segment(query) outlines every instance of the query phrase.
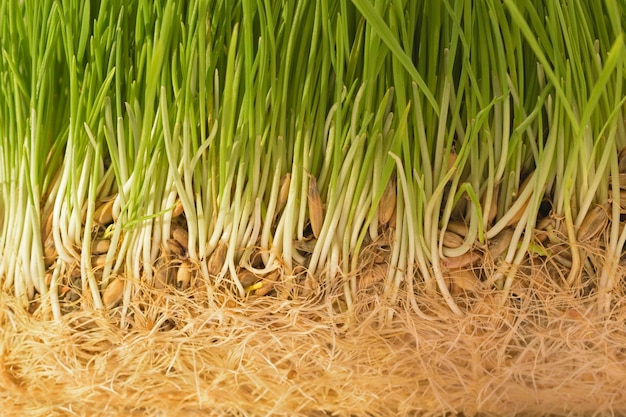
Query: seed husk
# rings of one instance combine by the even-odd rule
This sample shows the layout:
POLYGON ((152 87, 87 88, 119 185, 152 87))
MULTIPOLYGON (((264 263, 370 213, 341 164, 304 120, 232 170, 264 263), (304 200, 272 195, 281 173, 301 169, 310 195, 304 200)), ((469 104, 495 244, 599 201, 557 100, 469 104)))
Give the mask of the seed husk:
POLYGON ((184 209, 182 203, 178 198, 172 211, 172 218, 175 218, 180 216, 184 211, 184 209))
POLYGON ((443 240, 443 246, 449 248, 456 248, 462 245, 464 241, 464 238, 457 234, 448 230, 447 229, 444 233, 443 240))
POLYGON ((275 280, 278 274, 275 272, 273 272, 264 278, 260 281, 261 286, 253 292, 257 296, 264 296, 270 293, 274 288, 276 282, 275 280))
POLYGON ((175 239, 171 238, 166 241, 167 245, 167 249, 168 255, 170 255, 175 258, 181 259, 185 259, 187 257, 186 254, 186 249, 175 239))
POLYGON ((175 227, 172 231, 172 238, 183 248, 186 253, 188 249, 188 233, 184 228, 180 227, 175 227))
POLYGON ((124 281, 121 276, 117 276, 111 281, 105 290, 102 299, 104 305, 106 309, 110 309, 116 306, 122 300, 124 289, 124 281))
POLYGON ((540 242, 545 243, 548 239, 550 234, 556 226, 556 221, 551 217, 545 217, 538 222, 535 231, 534 229, 535 238, 540 242))
POLYGON ((52 235, 49 235, 44 244, 43 251, 44 249, 44 264, 47 269, 57 260, 58 256, 54 243, 52 235))
POLYGON ((110 240, 108 239, 100 239, 95 242, 92 246, 92 253, 98 255, 104 254, 107 253, 110 247, 110 240))
POLYGON ((397 198, 396 191, 397 188, 395 179, 391 178, 387 184, 383 193, 381 200, 380 200, 378 216, 379 223, 384 225, 388 223, 392 216, 395 211, 397 198))
POLYGON ((182 262, 177 271, 176 276, 176 287, 181 290, 184 290, 190 287, 189 286, 191 281, 191 265, 187 262, 182 262))
POLYGON ((113 221, 113 206, 115 201, 114 197, 100 206, 96 211, 94 216, 96 221, 99 225, 104 226, 111 224, 113 221))
POLYGON ((322 228, 323 220, 323 207, 316 180, 312 175, 307 173, 309 177, 308 204, 311 228, 315 238, 319 237, 322 228))
POLYGON ((255 290, 254 294, 257 296, 264 296, 268 294, 274 289, 274 284, 276 283, 263 279, 265 280, 261 280, 262 284, 259 288, 255 290))
POLYGON ((52 232, 53 220, 53 212, 50 212, 50 213, 47 217, 42 229, 42 236, 51 236, 52 232))
POLYGON ((490 254, 493 259, 500 257, 506 250, 509 246, 511 242, 514 232, 513 228, 504 228, 497 236, 490 240, 488 246, 490 254))
POLYGON ((476 251, 469 251, 461 255, 456 257, 446 258, 442 259, 442 264, 449 269, 456 269, 465 267, 474 263, 480 260, 482 256, 482 254, 476 251))
POLYGON ((215 276, 219 274, 223 267, 227 252, 228 248, 227 244, 221 240, 218 245, 210 256, 207 262, 207 270, 210 275, 215 276))
POLYGON ((313 253, 318 240, 314 238, 310 238, 312 239, 298 240, 294 241, 294 245, 297 250, 304 253, 309 254, 313 253))
POLYGON ((96 256, 92 257, 92 267, 96 269, 103 269, 106 264, 106 255, 98 255, 100 256, 96 256))
POLYGON ((244 288, 248 287, 252 285, 261 279, 262 278, 258 276, 252 272, 246 269, 245 269, 238 271, 237 277, 244 288))
POLYGON ((287 202, 288 198, 291 178, 291 173, 286 173, 281 180, 277 202, 276 213, 280 213, 284 208, 287 202))
POLYGON ((452 269, 448 271, 451 283, 451 291, 453 295, 459 295, 465 291, 472 292, 476 292, 482 288, 482 283, 475 275, 471 269, 452 269))
POLYGON ((453 232, 454 233, 464 238, 467 236, 468 232, 468 228, 467 224, 463 222, 453 221, 454 222, 449 222, 447 226, 447 231, 453 232))
POLYGON ((606 211, 605 207, 601 205, 598 205, 587 213, 578 231, 578 240, 582 242, 590 240, 594 238, 605 228, 607 221, 606 211))
POLYGON ((397 207, 396 205, 388 223, 388 228, 393 229, 395 229, 397 224, 397 207))

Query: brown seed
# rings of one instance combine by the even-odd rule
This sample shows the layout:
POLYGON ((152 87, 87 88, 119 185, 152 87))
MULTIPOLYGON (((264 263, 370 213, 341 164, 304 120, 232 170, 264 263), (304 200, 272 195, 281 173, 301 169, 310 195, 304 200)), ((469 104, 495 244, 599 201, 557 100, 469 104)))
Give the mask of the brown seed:
POLYGON ((274 286, 275 283, 264 279, 263 278, 261 287, 255 290, 254 294, 258 296, 264 296, 268 294, 273 290, 274 286))
POLYGON ((540 242, 544 243, 548 240, 550 232, 556 227, 556 223, 554 218, 550 217, 545 217, 537 223, 536 229, 534 231, 536 239, 540 242))
POLYGON ((181 201, 179 200, 177 200, 174 207, 172 211, 172 218, 175 218, 181 215, 184 211, 184 209, 181 201))
POLYGON ((106 309, 110 309, 114 307, 121 301, 123 297, 124 287, 124 281, 121 276, 117 276, 110 282, 104 292, 102 299, 104 305, 106 309))
POLYGON ((444 233, 443 240, 443 246, 449 248, 456 248, 460 246, 464 243, 464 238, 457 234, 448 230, 447 229, 444 233))
POLYGON ((103 204, 96 210, 94 215, 96 222, 102 226, 110 225, 113 221, 113 215, 112 211, 115 199, 113 198, 103 204))
POLYGON ((178 242, 180 246, 184 249, 185 253, 188 249, 188 233, 184 228, 176 226, 172 231, 172 238, 178 242))
POLYGON ((582 242, 590 240, 596 237, 605 227, 608 220, 605 207, 600 205, 598 205, 588 212, 578 231, 578 240, 582 242))
POLYGON ((44 263, 46 268, 48 268, 57 260, 58 256, 54 243, 52 235, 49 235, 45 242, 43 247, 44 253, 44 263))
POLYGON ((210 275, 215 276, 219 274, 223 267, 228 249, 227 244, 223 241, 219 241, 218 245, 209 258, 207 262, 207 270, 210 275))
POLYGON ((446 267, 450 269, 456 269, 465 267, 478 261, 481 259, 482 255, 481 253, 474 251, 469 251, 464 254, 456 257, 442 259, 442 264, 446 267))
POLYGON ((69 268, 69 275, 71 279, 80 278, 81 276, 81 271, 80 264, 76 263, 74 264, 72 264, 69 268))
POLYGON ((388 227, 391 229, 395 229, 397 224, 397 207, 394 207, 394 210, 392 214, 388 223, 388 227))
POLYGON ((106 255, 98 255, 100 256, 96 256, 92 257, 92 267, 96 269, 103 269, 106 264, 106 255))
POLYGON ((500 257, 508 248, 511 242, 514 232, 513 228, 506 228, 499 233, 499 234, 489 241, 488 245, 490 254, 493 259, 500 257))
POLYGON ((276 210, 276 213, 280 213, 286 205, 288 199, 291 177, 291 173, 286 173, 281 180, 276 210))
POLYGON ((310 222, 313 234, 317 238, 321 232, 323 221, 323 207, 316 180, 311 174, 307 173, 309 176, 308 205, 310 218, 310 222))
POLYGON ((313 253, 318 240, 314 238, 310 238, 312 239, 298 240, 294 241, 294 245, 297 250, 304 253, 309 254, 313 253))
POLYGON ((447 226, 447 231, 449 231, 455 233, 460 236, 464 238, 467 236, 468 232, 468 228, 467 223, 454 221, 455 222, 449 222, 447 226))
POLYGON ((168 251, 167 251, 169 256, 170 255, 175 258, 181 259, 185 259, 187 257, 186 253, 186 249, 183 247, 181 245, 176 239, 169 239, 166 242, 168 251))
POLYGON ((252 272, 246 269, 245 269, 238 271, 237 277, 244 288, 248 287, 252 285, 261 279, 262 278, 258 276, 252 272))
POLYGON ((97 240, 92 246, 92 253, 98 255, 107 253, 110 247, 110 240, 106 239, 101 239, 103 240, 97 240))
POLYGON ((189 286, 191 281, 191 266, 187 262, 183 262, 178 268, 176 275, 176 287, 181 290, 184 290, 190 287, 189 286))
POLYGON ((51 236, 52 232, 53 220, 53 212, 51 212, 47 217, 42 229, 42 236, 51 236))
POLYGON ((254 294, 258 296, 264 296, 268 294, 273 290, 277 280, 278 276, 278 271, 274 271, 266 277, 262 279, 262 286, 255 290, 254 294))
POLYGON ((49 286, 51 283, 52 278, 53 274, 53 273, 49 271, 48 273, 47 271, 44 277, 44 280, 45 284, 49 286))
POLYGON ((380 201, 379 207, 378 218, 380 224, 387 224, 390 220, 392 216, 395 211, 397 198, 396 191, 397 188, 395 179, 391 178, 387 184, 384 191, 380 201))

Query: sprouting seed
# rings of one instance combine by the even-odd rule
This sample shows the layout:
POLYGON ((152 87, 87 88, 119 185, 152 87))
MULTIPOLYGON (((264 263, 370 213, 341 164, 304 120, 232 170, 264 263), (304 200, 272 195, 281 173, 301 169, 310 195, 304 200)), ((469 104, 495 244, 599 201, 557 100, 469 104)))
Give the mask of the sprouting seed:
POLYGON ((595 237, 605 228, 607 221, 607 217, 605 209, 602 205, 598 205, 587 213, 578 231, 578 240, 582 242, 590 240, 595 237))
POLYGON ((177 200, 173 210, 172 213, 172 218, 175 218, 179 216, 183 213, 184 209, 181 201, 179 200, 177 200))
POLYGON ((191 265, 187 262, 182 262, 177 271, 176 276, 176 285, 178 289, 183 290, 187 289, 189 287, 191 280, 191 265))
POLYGON ((245 288, 249 287, 262 278, 258 276, 252 272, 246 269, 245 269, 238 271, 237 277, 242 286, 245 288))
POLYGON ((276 210, 276 213, 280 213, 286 205, 288 199, 291 177, 291 173, 286 173, 281 180, 276 210))
POLYGON ((462 268, 472 264, 480 260, 482 255, 478 252, 474 251, 468 251, 462 255, 455 257, 453 257, 442 259, 442 264, 449 269, 453 269, 462 268))
POLYGON ((464 241, 464 238, 457 234, 449 230, 444 231, 443 240, 443 246, 449 248, 456 248, 462 245, 464 241))
POLYGON ((167 249, 168 255, 172 255, 174 258, 185 259, 186 257, 186 249, 175 239, 169 239, 166 241, 167 245, 167 249))
POLYGON ((500 257, 506 250, 509 246, 511 242, 514 232, 513 228, 506 228, 489 241, 489 250, 490 254, 494 259, 500 257))
POLYGON ((110 247, 110 240, 106 239, 100 239, 95 242, 92 247, 92 253, 96 255, 104 254, 107 253, 110 247))
POLYGON ((207 270, 210 275, 215 276, 219 274, 224 264, 228 248, 227 244, 221 240, 218 245, 209 258, 207 262, 207 270))
POLYGON ((44 263, 47 269, 49 267, 57 260, 58 254, 56 250, 52 235, 49 235, 45 242, 43 247, 44 253, 44 263))
POLYGON ((317 182, 314 176, 307 172, 309 179, 308 200, 308 204, 310 219, 311 228, 315 238, 318 238, 322 228, 323 220, 323 210, 322 203, 318 188, 317 182))
POLYGON ((179 244, 181 248, 183 248, 186 253, 188 249, 188 233, 184 228, 176 226, 172 231, 172 238, 179 244))
POLYGON ((111 281, 105 290, 102 299, 104 305, 108 310, 114 307, 122 300, 125 283, 121 276, 117 276, 111 281))
POLYGON ((397 198, 396 191, 396 182, 393 177, 387 184, 383 193, 379 206, 378 218, 380 224, 387 224, 390 220, 396 208, 396 202, 397 198))
POLYGON ((108 225, 113 222, 113 206, 115 201, 114 197, 106 202, 97 209, 95 213, 95 219, 97 223, 103 226, 108 225))
POLYGON ((454 233, 464 238, 467 236, 469 230, 467 224, 463 222, 453 221, 454 222, 449 222, 447 226, 447 231, 453 232, 454 233))

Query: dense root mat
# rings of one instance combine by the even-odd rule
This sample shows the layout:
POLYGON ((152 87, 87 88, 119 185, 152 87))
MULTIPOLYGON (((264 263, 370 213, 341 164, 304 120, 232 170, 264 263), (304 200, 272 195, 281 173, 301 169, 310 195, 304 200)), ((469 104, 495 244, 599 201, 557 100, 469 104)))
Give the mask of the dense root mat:
POLYGON ((614 294, 612 311, 601 314, 597 295, 564 289, 539 272, 531 276, 518 276, 513 297, 501 306, 494 291, 463 293, 456 297, 467 313, 462 319, 451 313, 438 294, 402 295, 397 306, 388 305, 372 291, 357 299, 353 312, 339 312, 332 288, 319 297, 301 301, 280 300, 271 296, 238 300, 222 296, 217 287, 212 295, 154 292, 145 289, 134 301, 126 317, 125 329, 120 327, 121 307, 107 313, 79 310, 64 315, 60 323, 42 320, 24 312, 10 295, 0 293, 0 407, 6 415, 35 416, 144 416, 256 416, 334 416, 459 415, 609 415, 626 411, 626 297, 621 289, 614 294))

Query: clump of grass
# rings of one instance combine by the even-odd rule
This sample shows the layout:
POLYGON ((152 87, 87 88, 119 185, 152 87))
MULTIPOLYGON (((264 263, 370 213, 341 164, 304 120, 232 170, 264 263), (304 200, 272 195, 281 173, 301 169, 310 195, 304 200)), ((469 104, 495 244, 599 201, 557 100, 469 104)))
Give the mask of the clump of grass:
POLYGON ((622 387, 612 369, 623 363, 617 329, 623 314, 624 180, 626 163, 624 6, 619 1, 586 2, 372 2, 367 0, 303 2, 150 2, 6 1, 0 7, 0 283, 2 287, 2 384, 25 405, 25 385, 58 390, 61 409, 43 400, 32 405, 59 413, 88 391, 61 383, 78 369, 84 386, 99 387, 83 403, 88 414, 112 391, 121 401, 104 412, 142 412, 217 409, 216 413, 359 413, 561 411, 565 401, 571 412, 622 406, 614 396, 622 387), (595 402, 583 402, 582 390, 600 386, 595 402), (150 390, 164 397, 147 407, 142 391, 150 390), (544 398, 541 393, 558 389, 565 397, 544 398), (605 373, 590 373, 591 362, 605 373), (146 352, 147 340, 158 354, 146 352))

